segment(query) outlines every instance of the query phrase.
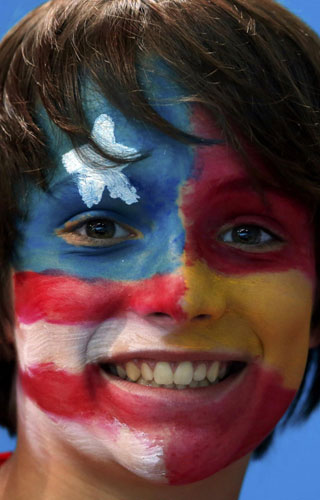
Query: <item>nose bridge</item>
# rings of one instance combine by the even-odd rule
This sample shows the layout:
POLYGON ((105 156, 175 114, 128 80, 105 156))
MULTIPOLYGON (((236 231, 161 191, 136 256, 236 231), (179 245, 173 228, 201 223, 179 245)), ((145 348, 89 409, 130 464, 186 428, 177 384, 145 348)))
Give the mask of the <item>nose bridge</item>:
POLYGON ((183 227, 178 227, 177 230, 171 233, 167 241, 164 242, 166 248, 166 252, 170 260, 177 263, 177 268, 181 263, 181 259, 183 259, 183 254, 185 243, 185 231, 183 227))
POLYGON ((201 319, 205 317, 213 319, 217 319, 224 315, 226 308, 226 296, 223 284, 223 278, 210 270, 204 262, 197 260, 191 264, 185 263, 182 268, 182 272, 186 288, 182 306, 189 320, 194 319, 201 319))

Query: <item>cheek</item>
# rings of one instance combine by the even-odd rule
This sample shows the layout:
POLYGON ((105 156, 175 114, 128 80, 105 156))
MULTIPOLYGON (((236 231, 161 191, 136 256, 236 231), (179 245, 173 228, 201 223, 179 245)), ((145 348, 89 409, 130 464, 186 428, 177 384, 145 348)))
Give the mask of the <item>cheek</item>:
MULTIPOLYGON (((107 354, 112 352, 113 345, 118 346, 123 342, 123 350, 129 349, 131 340, 147 327, 140 324, 127 326, 127 314, 132 313, 137 318, 142 319, 155 312, 165 313, 179 321, 187 316, 180 306, 186 287, 182 277, 171 275, 156 276, 147 280, 126 283, 104 280, 85 281, 71 276, 42 274, 31 272, 23 272, 15 274, 15 303, 17 322, 16 335, 20 367, 24 369, 38 363, 52 363, 61 369, 65 369, 72 373, 80 373, 91 359, 88 359, 88 344, 93 336, 102 346, 107 354)), ((151 332, 151 325, 149 334, 145 335, 147 342, 146 350, 150 350, 149 339, 156 333, 151 332)))
POLYGON ((187 291, 184 297, 184 309, 189 319, 194 317, 197 310, 211 318, 207 323, 202 319, 201 336, 192 323, 181 329, 180 335, 169 335, 167 339, 170 344, 177 343, 185 348, 204 350, 222 350, 227 349, 232 352, 248 352, 252 358, 260 358, 264 365, 276 371, 283 379, 284 386, 294 390, 299 387, 304 371, 309 348, 310 326, 312 311, 314 282, 298 270, 268 273, 261 272, 242 276, 226 276, 212 272, 204 262, 197 262, 185 268, 185 278, 187 285, 187 291))
POLYGON ((264 353, 263 357, 265 365, 274 369, 282 375, 284 385, 290 388, 297 389, 301 382, 305 367, 308 354, 310 334, 310 325, 313 303, 313 282, 299 271, 293 270, 280 273, 263 273, 246 277, 238 280, 236 288, 233 283, 229 285, 230 296, 230 302, 236 310, 240 310, 243 316, 247 317, 251 324, 253 329, 259 337, 263 346, 264 353))

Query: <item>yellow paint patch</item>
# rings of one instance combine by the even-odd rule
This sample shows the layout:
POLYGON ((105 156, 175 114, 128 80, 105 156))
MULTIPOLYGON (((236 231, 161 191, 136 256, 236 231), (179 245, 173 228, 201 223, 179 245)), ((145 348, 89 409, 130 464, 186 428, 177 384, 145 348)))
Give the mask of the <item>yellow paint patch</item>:
POLYGON ((184 298, 183 308, 189 314, 186 324, 166 337, 166 342, 173 346, 196 350, 246 352, 251 356, 260 356, 266 368, 274 369, 282 375, 285 388, 296 389, 300 386, 308 354, 313 294, 312 283, 304 274, 297 270, 273 273, 253 273, 242 276, 224 276, 211 271, 205 263, 199 261, 191 266, 183 266, 182 271, 188 289, 184 298))
POLYGON ((217 321, 210 319, 204 319, 191 321, 180 327, 172 333, 166 336, 165 340, 167 344, 188 350, 207 352, 209 351, 223 353, 241 353, 250 358, 263 357, 263 347, 258 337, 249 331, 246 321, 234 314, 228 313, 217 321))

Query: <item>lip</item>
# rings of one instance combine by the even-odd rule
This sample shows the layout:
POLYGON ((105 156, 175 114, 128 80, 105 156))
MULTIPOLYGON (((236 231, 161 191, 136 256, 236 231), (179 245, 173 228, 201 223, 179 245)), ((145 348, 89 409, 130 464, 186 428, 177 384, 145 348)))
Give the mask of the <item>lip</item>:
POLYGON ((259 357, 254 357, 248 353, 240 352, 220 352, 196 351, 198 352, 182 350, 177 351, 151 350, 145 351, 139 351, 127 353, 121 353, 111 356, 101 356, 93 362, 96 364, 104 363, 113 364, 121 364, 136 359, 158 361, 178 362, 183 361, 213 361, 226 362, 239 361, 248 364, 259 361, 259 357))

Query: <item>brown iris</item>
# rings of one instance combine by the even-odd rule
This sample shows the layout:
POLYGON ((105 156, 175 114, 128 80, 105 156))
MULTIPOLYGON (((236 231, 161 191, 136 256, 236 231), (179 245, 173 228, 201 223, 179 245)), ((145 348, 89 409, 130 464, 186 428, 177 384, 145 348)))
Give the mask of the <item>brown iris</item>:
POLYGON ((91 238, 107 239, 114 237, 116 231, 115 222, 108 220, 94 220, 86 223, 85 230, 87 236, 91 238))

